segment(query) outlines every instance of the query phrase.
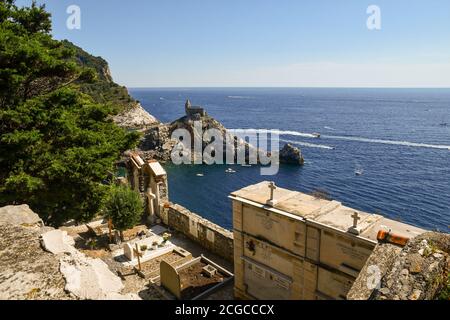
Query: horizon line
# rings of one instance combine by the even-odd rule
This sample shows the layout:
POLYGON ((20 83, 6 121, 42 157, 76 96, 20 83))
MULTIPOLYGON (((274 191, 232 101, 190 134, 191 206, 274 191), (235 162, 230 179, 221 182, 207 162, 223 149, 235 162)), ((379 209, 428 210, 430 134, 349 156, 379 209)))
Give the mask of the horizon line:
POLYGON ((289 86, 124 86, 130 89, 229 89, 292 89, 450 89, 450 86, 436 87, 427 87, 423 86, 413 87, 393 87, 371 86, 363 86, 359 87, 345 86, 289 86))

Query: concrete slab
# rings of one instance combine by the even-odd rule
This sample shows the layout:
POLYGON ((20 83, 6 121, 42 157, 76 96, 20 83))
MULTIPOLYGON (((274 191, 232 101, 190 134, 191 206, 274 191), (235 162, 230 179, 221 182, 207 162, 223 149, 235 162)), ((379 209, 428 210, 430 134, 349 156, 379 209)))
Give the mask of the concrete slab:
POLYGON ((166 232, 168 232, 168 231, 167 227, 160 225, 155 225, 151 227, 150 230, 153 234, 160 235, 166 232))

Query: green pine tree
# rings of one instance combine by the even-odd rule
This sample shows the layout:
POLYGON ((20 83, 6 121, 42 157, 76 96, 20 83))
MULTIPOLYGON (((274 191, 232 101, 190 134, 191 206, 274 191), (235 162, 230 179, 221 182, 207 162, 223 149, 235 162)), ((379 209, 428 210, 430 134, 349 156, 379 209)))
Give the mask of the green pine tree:
POLYGON ((111 188, 107 198, 106 197, 105 206, 106 216, 111 219, 115 229, 119 230, 123 241, 123 236, 122 232, 135 226, 140 220, 144 210, 142 200, 138 193, 124 186, 115 186, 114 184, 111 188))
POLYGON ((129 133, 115 125, 110 116, 119 110, 114 103, 101 103, 80 89, 82 83, 87 83, 94 88, 97 82, 95 69, 82 67, 75 59, 74 50, 63 43, 52 39, 50 14, 46 12, 44 6, 39 6, 34 3, 30 7, 18 8, 12 0, 0 1, 0 206, 26 203, 48 223, 58 225, 68 220, 87 221, 97 213, 108 189, 102 182, 114 168, 114 164, 122 152, 135 146, 138 139, 138 133, 129 133))

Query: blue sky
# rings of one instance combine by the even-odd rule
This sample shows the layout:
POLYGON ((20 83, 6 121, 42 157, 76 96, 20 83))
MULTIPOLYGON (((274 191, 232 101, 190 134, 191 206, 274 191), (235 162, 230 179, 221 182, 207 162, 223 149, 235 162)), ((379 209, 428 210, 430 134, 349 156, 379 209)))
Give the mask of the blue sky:
MULTIPOLYGON (((387 0, 348 0, 344 1, 328 0, 157 0, 48 0, 42 1, 53 16, 53 34, 58 39, 68 39, 93 54, 104 57, 109 63, 115 82, 131 87, 172 87, 247 86, 376 87, 450 87, 450 0, 387 0), (65 11, 69 5, 78 5, 81 10, 81 30, 70 30, 65 26, 68 15, 65 11), (366 25, 368 16, 366 12, 368 5, 378 5, 381 11, 381 30, 369 30, 366 25)), ((32 1, 18 0, 17 4, 28 4, 32 1)))

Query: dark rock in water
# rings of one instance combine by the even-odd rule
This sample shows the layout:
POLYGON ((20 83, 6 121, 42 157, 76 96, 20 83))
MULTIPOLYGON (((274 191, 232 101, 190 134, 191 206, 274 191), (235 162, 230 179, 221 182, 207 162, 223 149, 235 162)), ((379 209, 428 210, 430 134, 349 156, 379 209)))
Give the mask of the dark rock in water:
POLYGON ((286 144, 285 144, 281 151, 280 150, 279 157, 280 163, 291 164, 303 165, 304 163, 304 159, 299 148, 295 147, 288 143, 286 144))

